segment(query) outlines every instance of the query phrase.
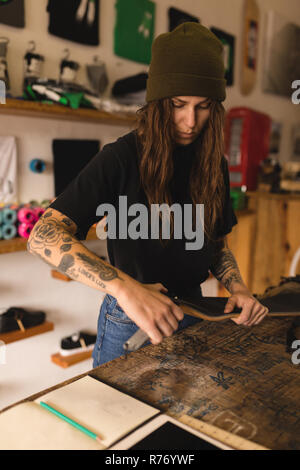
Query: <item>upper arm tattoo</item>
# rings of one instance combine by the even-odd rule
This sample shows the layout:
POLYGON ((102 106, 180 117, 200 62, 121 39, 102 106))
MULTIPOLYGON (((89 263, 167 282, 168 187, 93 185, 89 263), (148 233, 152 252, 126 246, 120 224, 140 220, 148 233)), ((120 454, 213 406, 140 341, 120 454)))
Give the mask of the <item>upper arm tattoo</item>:
POLYGON ((29 251, 35 251, 39 252, 44 251, 45 255, 49 257, 51 254, 51 248, 60 244, 60 251, 64 253, 70 250, 72 245, 76 243, 66 230, 72 234, 76 234, 77 227, 75 223, 70 219, 63 215, 62 216, 60 221, 58 217, 54 217, 51 210, 45 213, 34 227, 31 234, 27 247, 29 251), (64 225, 67 227, 64 229, 64 225))

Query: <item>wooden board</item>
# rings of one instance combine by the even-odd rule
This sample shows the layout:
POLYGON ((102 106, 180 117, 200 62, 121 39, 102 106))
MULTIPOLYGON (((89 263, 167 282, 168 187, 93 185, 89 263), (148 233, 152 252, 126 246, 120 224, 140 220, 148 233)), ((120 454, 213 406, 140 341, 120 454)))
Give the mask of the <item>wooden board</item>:
POLYGON ((253 267, 251 287, 252 292, 258 294, 262 294, 268 286, 277 285, 281 276, 284 276, 285 256, 286 256, 285 249, 286 249, 285 242, 287 209, 287 205, 285 201, 265 198, 259 198, 255 200, 257 213, 255 237, 255 247, 253 253, 253 267))
POLYGON ((147 346, 136 352, 110 362, 93 370, 90 375, 156 407, 177 419, 184 415, 188 415, 243 438, 270 449, 300 449, 300 367, 292 363, 290 354, 286 352, 286 333, 290 326, 292 319, 266 319, 259 325, 249 328, 238 325, 229 320, 221 323, 203 321, 166 339, 158 346, 147 346))
POLYGON ((243 438, 205 422, 186 415, 181 416, 178 420, 194 429, 203 433, 237 450, 268 450, 266 447, 258 445, 253 442, 243 438))
POLYGON ((255 0, 244 0, 243 25, 243 39, 241 68, 241 93, 248 96, 255 87, 258 63, 258 46, 259 22, 259 10, 255 0))
POLYGON ((4 114, 37 118, 53 119, 82 122, 87 122, 123 126, 129 126, 134 124, 136 120, 136 117, 134 113, 109 113, 104 111, 84 108, 75 109, 57 104, 53 104, 15 99, 7 99, 5 105, 0 106, 0 114, 4 114))
POLYGON ((66 368, 70 366, 78 363, 84 360, 89 359, 92 355, 92 351, 87 351, 79 353, 68 356, 63 356, 58 353, 51 355, 51 361, 57 365, 61 367, 66 368))
POLYGON ((66 282, 70 282, 74 280, 70 278, 70 277, 56 270, 52 269, 51 272, 51 276, 56 279, 66 282))
POLYGON ((18 330, 7 333, 0 334, 0 340, 7 344, 20 340, 33 336, 44 333, 50 331, 54 329, 54 324, 50 322, 44 322, 43 324, 31 328, 25 329, 24 333, 20 330, 18 330))

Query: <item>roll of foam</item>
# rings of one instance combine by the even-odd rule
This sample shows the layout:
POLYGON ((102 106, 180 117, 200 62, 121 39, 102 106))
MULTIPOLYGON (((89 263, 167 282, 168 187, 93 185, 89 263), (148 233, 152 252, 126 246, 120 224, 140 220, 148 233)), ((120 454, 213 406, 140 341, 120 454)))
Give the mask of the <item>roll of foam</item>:
POLYGON ((30 170, 36 173, 42 173, 45 171, 46 167, 46 165, 44 161, 40 159, 32 159, 30 163, 30 170))
POLYGON ((21 237, 24 238, 29 238, 29 236, 34 226, 33 224, 27 223, 21 223, 18 228, 18 232, 21 237))
POLYGON ((2 217, 3 215, 3 222, 4 224, 13 225, 17 220, 17 211, 14 209, 9 208, 5 208, 4 207, 2 217))
POLYGON ((35 214, 37 220, 44 214, 45 210, 44 208, 40 207, 35 207, 33 210, 35 214))
POLYGON ((7 240, 11 239, 15 237, 17 233, 17 229, 15 225, 8 224, 4 224, 2 227, 2 235, 3 239, 7 240))
POLYGON ((35 213, 32 209, 24 207, 18 211, 18 220, 22 223, 28 223, 30 224, 36 222, 37 218, 35 213))

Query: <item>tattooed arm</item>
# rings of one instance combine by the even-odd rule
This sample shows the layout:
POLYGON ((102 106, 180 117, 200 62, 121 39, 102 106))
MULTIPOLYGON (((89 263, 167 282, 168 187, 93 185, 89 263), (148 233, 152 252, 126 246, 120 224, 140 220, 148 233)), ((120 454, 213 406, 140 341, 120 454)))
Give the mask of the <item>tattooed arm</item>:
POLYGON ((84 284, 114 296, 127 315, 142 329, 147 333, 153 343, 157 344, 166 336, 170 336, 178 327, 177 320, 183 320, 183 311, 167 297, 159 292, 165 289, 160 283, 147 286, 137 281, 123 272, 104 261, 88 249, 75 237, 77 226, 73 221, 55 209, 49 207, 33 228, 28 241, 27 248, 29 252, 39 257, 51 266, 66 274, 73 279, 84 284))
POLYGON ((88 250, 75 236, 77 228, 76 224, 70 219, 56 210, 49 208, 34 227, 30 235, 27 246, 29 252, 40 257, 51 266, 66 274, 73 279, 95 288, 106 291, 112 294, 113 288, 108 288, 109 284, 117 286, 124 281, 124 277, 117 270, 93 253, 88 250))
POLYGON ((252 296, 251 292, 244 283, 242 278, 236 261, 233 254, 227 245, 225 237, 215 243, 215 248, 213 260, 210 270, 219 282, 221 282, 232 295, 227 302, 224 312, 229 313, 236 307, 242 308, 242 311, 238 318, 232 320, 238 324, 243 324, 247 326, 255 325, 261 322, 268 312, 268 309, 258 302, 256 298, 252 296))
POLYGON ((226 239, 224 238, 215 243, 215 248, 212 266, 211 267, 211 271, 218 281, 222 283, 227 290, 232 294, 239 292, 247 293, 251 295, 249 290, 244 283, 241 276, 237 263, 233 254, 227 245, 226 239))

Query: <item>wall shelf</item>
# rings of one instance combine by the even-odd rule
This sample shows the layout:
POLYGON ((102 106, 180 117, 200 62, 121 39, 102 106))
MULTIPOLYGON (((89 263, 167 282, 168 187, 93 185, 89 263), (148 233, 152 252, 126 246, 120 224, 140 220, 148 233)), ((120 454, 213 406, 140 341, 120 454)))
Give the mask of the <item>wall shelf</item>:
POLYGON ((108 113, 108 112, 82 108, 74 109, 69 108, 62 105, 44 103, 14 99, 7 99, 6 104, 0 105, 0 115, 2 114, 38 118, 62 120, 91 123, 96 123, 123 126, 133 125, 136 119, 135 114, 115 113, 108 113))
MULTIPOLYGON (((0 254, 5 254, 20 251, 26 251, 27 247, 27 239, 21 238, 22 237, 18 237, 10 240, 1 240, 0 243, 0 254)), ((87 235, 87 240, 97 240, 98 238, 96 234, 96 228, 95 226, 90 228, 90 230, 87 235)))

